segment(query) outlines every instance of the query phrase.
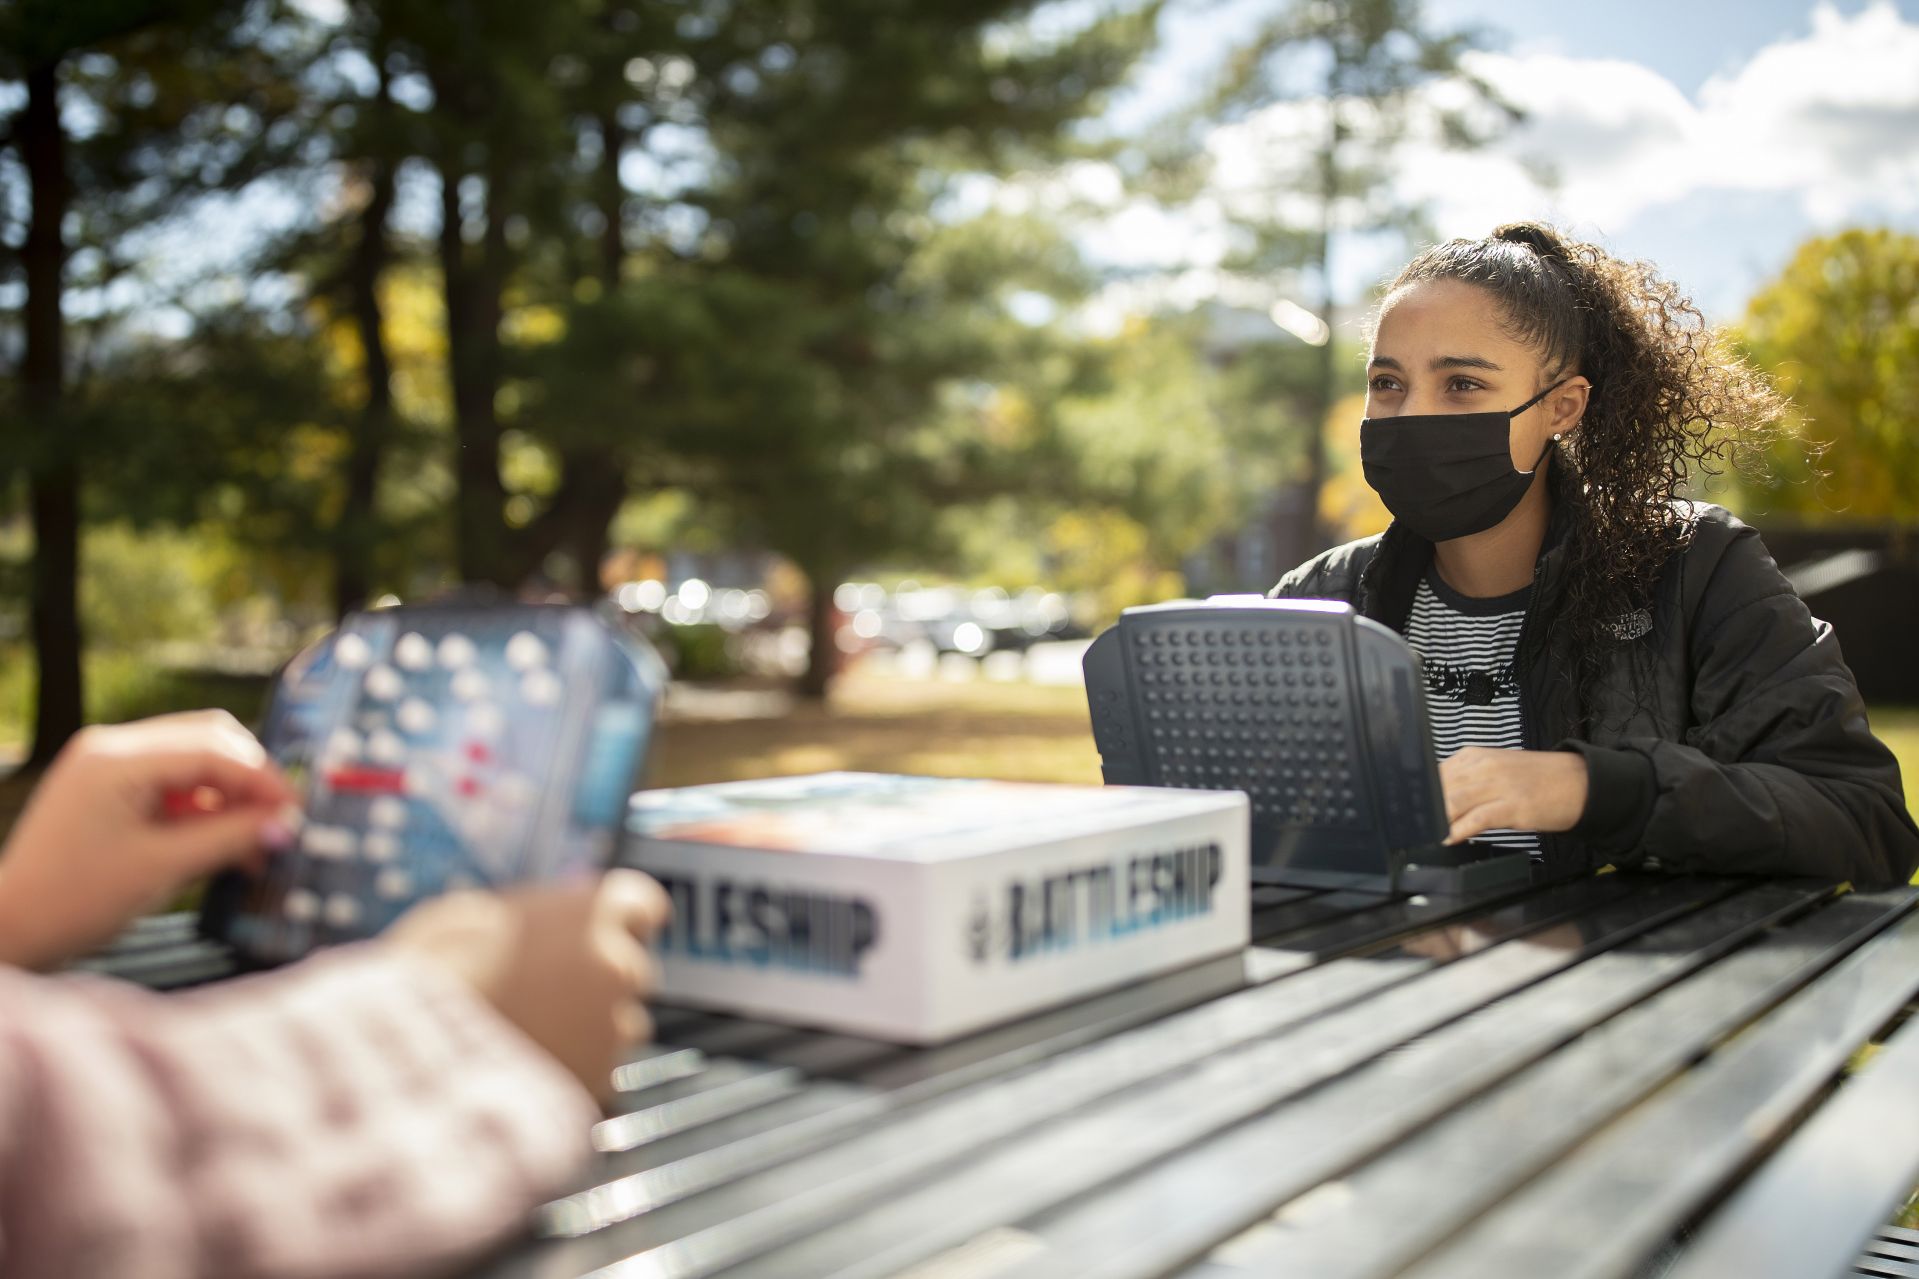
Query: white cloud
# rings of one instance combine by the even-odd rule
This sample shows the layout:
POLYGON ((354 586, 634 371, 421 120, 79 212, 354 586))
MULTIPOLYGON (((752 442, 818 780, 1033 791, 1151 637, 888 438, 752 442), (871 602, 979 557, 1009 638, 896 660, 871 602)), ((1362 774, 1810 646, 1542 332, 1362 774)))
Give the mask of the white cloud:
POLYGON ((1218 199, 1207 193, 1176 210, 1128 192, 1120 169, 1105 161, 1079 160, 1051 169, 1028 172, 1004 179, 984 174, 966 174, 951 185, 940 207, 941 216, 956 220, 981 215, 990 209, 1013 216, 1038 215, 1073 225, 1082 251, 1103 267, 1118 271, 1175 271, 1195 265, 1215 265, 1229 250, 1233 227, 1218 199))
POLYGON ((1783 192, 1797 195, 1805 214, 1815 225, 1830 225, 1865 211, 1919 212, 1919 25, 1906 22, 1888 0, 1848 17, 1825 5, 1815 10, 1809 35, 1768 45, 1735 71, 1707 81, 1694 101, 1652 70, 1636 64, 1555 55, 1473 54, 1472 67, 1528 112, 1526 121, 1488 151, 1464 157, 1410 147, 1402 174, 1407 192, 1429 200, 1446 232, 1481 234, 1495 221, 1523 214, 1548 213, 1582 224, 1613 226, 1676 201, 1710 199, 1715 192, 1783 192), (1558 180, 1539 181, 1527 167, 1548 169, 1558 180))
MULTIPOLYGON (((1796 207, 1802 234, 1857 219, 1919 221, 1919 24, 1903 19, 1891 0, 1878 0, 1852 16, 1823 4, 1812 12, 1810 32, 1766 46, 1690 96, 1648 66, 1617 59, 1580 58, 1556 52, 1470 54, 1471 68, 1527 113, 1524 122, 1482 151, 1458 151, 1439 146, 1435 111, 1415 112, 1409 137, 1389 162, 1396 196, 1424 203, 1441 235, 1483 235, 1501 221, 1543 217, 1583 234, 1608 237, 1646 217, 1691 223, 1716 201, 1767 199, 1796 207)), ((1206 141, 1214 174, 1201 211, 1171 214, 1124 200, 1080 239, 1092 257, 1109 265, 1174 269, 1216 265, 1232 243, 1229 214, 1256 209, 1308 226, 1315 215, 1301 166, 1326 124, 1324 101, 1277 103, 1245 121, 1218 127, 1206 141)), ((1364 289, 1380 246, 1355 241, 1347 250, 1341 293, 1364 289)), ((1460 89, 1435 90, 1428 108, 1461 106, 1460 89)))
POLYGON ((1803 191, 1804 208, 1818 223, 1831 224, 1864 204, 1919 211, 1919 24, 1906 23, 1888 0, 1883 0, 1849 19, 1824 6, 1815 11, 1811 36, 1766 47, 1734 75, 1709 81, 1700 91, 1703 149, 1717 161, 1714 185, 1734 189, 1803 191))
POLYGON ((1134 271, 1147 270, 1171 271, 1216 265, 1229 254, 1234 238, 1233 227, 1218 200, 1206 196, 1177 212, 1146 200, 1131 200, 1097 223, 1087 226, 1077 238, 1090 258, 1109 268, 1134 271))

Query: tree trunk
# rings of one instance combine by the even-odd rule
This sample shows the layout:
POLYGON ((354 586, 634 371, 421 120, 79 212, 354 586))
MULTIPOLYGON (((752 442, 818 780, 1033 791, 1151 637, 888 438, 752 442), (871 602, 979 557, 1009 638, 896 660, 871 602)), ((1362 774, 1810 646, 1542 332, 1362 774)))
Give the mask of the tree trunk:
MULTIPOLYGON (((548 510, 516 540, 515 571, 530 572, 540 567, 548 554, 556 550, 572 561, 579 571, 578 593, 584 598, 595 598, 604 588, 598 577, 609 547, 609 527, 626 499, 625 459, 617 443, 579 441, 560 448, 559 459, 560 481, 548 510)), ((625 253, 623 226, 624 191, 617 168, 628 137, 611 111, 597 117, 603 149, 595 186, 596 202, 604 223, 598 248, 597 279, 609 295, 620 287, 625 253)))
POLYGON ((603 221, 601 236, 601 279, 608 292, 617 289, 620 283, 625 255, 623 214, 625 193, 619 170, 627 140, 627 131, 620 125, 616 111, 608 110, 597 118, 602 147, 597 193, 599 208, 603 221))
POLYGON ((581 478, 572 497, 568 533, 560 548, 578 565, 581 575, 581 590, 584 598, 592 599, 604 590, 599 574, 609 548, 611 524, 628 494, 619 455, 611 449, 595 449, 563 457, 565 465, 581 478))
POLYGON ((442 225, 439 242, 447 316, 448 358, 454 414, 456 451, 456 563, 462 581, 510 586, 504 566, 504 489, 499 470, 500 431, 495 406, 499 361, 499 329, 505 252, 503 203, 497 183, 499 166, 489 166, 485 231, 477 265, 469 262, 461 231, 459 186, 464 175, 457 165, 442 163, 442 225))
POLYGON ((1331 278, 1330 236, 1321 249, 1319 273, 1324 286, 1318 313, 1327 334, 1325 342, 1316 349, 1308 414, 1305 462, 1301 484, 1303 492, 1298 524, 1301 542, 1300 562, 1324 549, 1328 539, 1320 518, 1320 500, 1326 477, 1325 428, 1332 407, 1335 378, 1333 339, 1334 299, 1331 278))
POLYGON ((838 639, 839 613, 833 601, 837 575, 823 571, 809 572, 808 624, 810 647, 807 668, 800 677, 797 692, 808 700, 824 701, 840 666, 838 639))
POLYGON ((374 161, 369 201, 361 216, 361 235, 349 266, 349 282, 356 325, 362 347, 366 385, 363 409, 352 435, 346 467, 346 496, 335 539, 335 612, 341 615, 364 604, 370 596, 373 556, 378 527, 376 504, 378 472, 391 432, 392 406, 391 363, 385 339, 378 287, 389 258, 387 222, 395 194, 395 166, 391 157, 382 156, 374 161))
POLYGON ((62 301, 65 249, 62 226, 69 198, 64 132, 59 117, 57 60, 31 67, 26 77, 27 99, 14 130, 31 185, 31 218, 21 253, 26 286, 21 374, 23 406, 35 441, 29 484, 34 547, 31 575, 30 627, 39 680, 29 765, 48 763, 83 722, 82 641, 78 604, 80 503, 78 470, 58 421, 63 408, 64 365, 62 301))
MULTIPOLYGON (((583 590, 590 598, 602 589, 598 574, 609 547, 609 528, 626 497, 625 470, 619 450, 611 445, 574 450, 562 458, 565 465, 580 478, 579 509, 564 547, 581 571, 583 590)), ((625 256, 623 223, 625 191, 618 171, 628 137, 614 111, 607 111, 598 118, 602 147, 597 196, 603 223, 600 248, 600 279, 609 295, 620 287, 625 256)))
MULTIPOLYGON (((1332 406, 1335 375, 1333 333, 1335 298, 1332 271, 1332 250, 1339 182, 1338 149, 1343 134, 1337 116, 1337 83, 1328 103, 1332 119, 1326 145, 1319 157, 1321 226, 1317 235, 1315 273, 1322 290, 1317 313, 1326 331, 1326 341, 1316 349, 1307 413, 1304 466, 1300 484, 1303 499, 1296 516, 1301 561, 1319 552, 1327 541, 1320 523, 1320 499, 1325 480, 1324 428, 1332 406)), ((1284 572, 1292 564, 1281 564, 1284 572)))
POLYGON ((547 508, 514 538, 504 562, 509 580, 520 581, 541 568, 549 555, 557 551, 574 561, 580 571, 578 595, 591 599, 602 591, 597 574, 609 547, 609 526, 628 494, 620 458, 610 450, 582 448, 560 453, 560 484, 547 508))

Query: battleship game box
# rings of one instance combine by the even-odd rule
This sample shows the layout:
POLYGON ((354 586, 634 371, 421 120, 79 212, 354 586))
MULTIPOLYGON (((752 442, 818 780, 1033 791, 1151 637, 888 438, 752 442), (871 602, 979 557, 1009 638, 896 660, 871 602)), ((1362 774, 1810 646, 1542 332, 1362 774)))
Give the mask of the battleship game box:
POLYGON ((642 792, 630 800, 622 860, 655 876, 673 898, 674 919, 658 941, 661 1000, 907 1043, 935 1042, 1243 948, 1249 933, 1249 808, 1243 793, 1135 787, 1057 785, 851 773, 828 774, 642 792))

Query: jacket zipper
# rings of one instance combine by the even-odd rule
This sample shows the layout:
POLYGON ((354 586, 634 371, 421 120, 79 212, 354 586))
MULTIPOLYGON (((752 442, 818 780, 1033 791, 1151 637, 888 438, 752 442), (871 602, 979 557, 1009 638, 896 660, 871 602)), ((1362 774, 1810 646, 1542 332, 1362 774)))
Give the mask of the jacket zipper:
MULTIPOLYGON (((1518 696, 1522 727, 1522 750, 1543 750, 1536 706, 1537 697, 1528 694, 1535 663, 1527 648, 1527 639, 1541 599, 1541 583, 1544 573, 1545 558, 1543 554, 1536 562, 1532 578, 1531 592, 1515 650, 1516 672, 1515 686, 1518 696)), ((1541 868, 1551 874, 1565 837, 1562 833, 1539 831, 1537 835, 1540 843, 1541 868)))
POLYGON ((1515 648, 1515 660, 1517 665, 1515 685, 1518 697, 1522 723, 1522 749, 1540 750, 1533 698, 1528 695, 1529 676, 1533 665, 1527 644, 1539 600, 1544 557, 1535 565, 1527 607, 1515 648))

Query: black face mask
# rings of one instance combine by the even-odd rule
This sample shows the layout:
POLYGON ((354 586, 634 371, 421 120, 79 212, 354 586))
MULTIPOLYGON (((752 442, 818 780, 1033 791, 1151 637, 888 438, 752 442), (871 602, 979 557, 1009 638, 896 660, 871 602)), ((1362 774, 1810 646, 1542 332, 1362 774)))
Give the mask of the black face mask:
MULTIPOLYGON (((1531 484, 1539 463, 1527 473, 1513 470, 1510 452, 1510 421, 1538 403, 1564 382, 1550 386, 1514 410, 1458 414, 1427 414, 1365 419, 1361 426, 1361 456, 1365 478, 1395 518, 1432 542, 1446 541, 1491 529, 1513 511, 1531 484)), ((1550 441, 1540 461, 1552 450, 1550 441)))

